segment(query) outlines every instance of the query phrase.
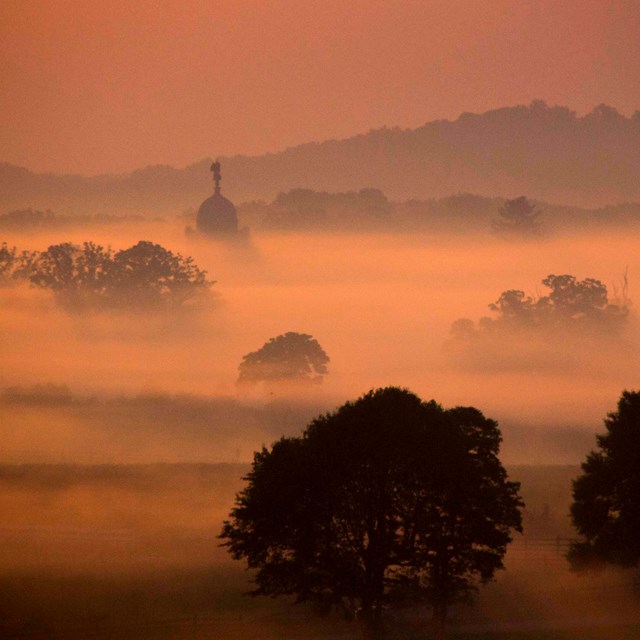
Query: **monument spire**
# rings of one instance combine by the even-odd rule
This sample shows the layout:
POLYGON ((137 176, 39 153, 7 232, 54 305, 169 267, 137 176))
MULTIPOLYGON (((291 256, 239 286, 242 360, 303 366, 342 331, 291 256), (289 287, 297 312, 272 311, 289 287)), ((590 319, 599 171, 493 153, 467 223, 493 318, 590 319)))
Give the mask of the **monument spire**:
POLYGON ((210 169, 213 174, 213 178, 215 185, 214 194, 220 194, 221 169, 221 164, 217 158, 211 165, 210 169))

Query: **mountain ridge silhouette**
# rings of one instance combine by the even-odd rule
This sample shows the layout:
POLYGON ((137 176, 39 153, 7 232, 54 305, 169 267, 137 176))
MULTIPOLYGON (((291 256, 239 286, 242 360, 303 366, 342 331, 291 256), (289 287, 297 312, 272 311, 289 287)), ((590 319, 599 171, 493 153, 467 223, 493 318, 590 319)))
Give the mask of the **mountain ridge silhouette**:
MULTIPOLYGON (((479 114, 463 113, 455 120, 435 120, 417 128, 384 127, 343 139, 304 143, 278 152, 254 156, 239 155, 220 158, 223 166, 223 192, 237 202, 258 199, 272 200, 278 193, 299 187, 334 192, 374 187, 382 189, 391 199, 434 198, 462 192, 509 197, 524 194, 536 199, 581 206, 600 206, 640 199, 640 110, 628 118, 603 103, 582 117, 564 106, 550 106, 539 100, 527 105, 500 108, 479 114)), ((211 191, 209 170, 210 157, 181 168, 155 164, 126 173, 86 176, 67 174, 38 173, 7 163, 0 163, 0 206, 4 209, 31 206, 44 206, 67 212, 129 210, 164 213, 198 205, 211 191)))

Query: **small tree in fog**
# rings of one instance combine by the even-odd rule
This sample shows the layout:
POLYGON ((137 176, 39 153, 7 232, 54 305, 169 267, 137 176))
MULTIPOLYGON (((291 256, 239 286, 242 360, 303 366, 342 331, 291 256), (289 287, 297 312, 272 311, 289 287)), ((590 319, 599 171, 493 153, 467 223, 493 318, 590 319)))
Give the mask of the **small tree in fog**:
POLYGON ((526 236, 538 234, 541 226, 541 212, 536 210, 536 206, 528 200, 524 195, 512 200, 506 200, 504 204, 499 210, 499 218, 492 220, 492 227, 494 231, 501 233, 526 236))
POLYGON ((318 383, 322 381, 322 377, 328 372, 327 365, 330 359, 317 340, 310 335, 293 332, 288 332, 269 340, 259 350, 246 354, 239 366, 238 384, 255 384, 261 382, 311 382, 318 383))
POLYGON ((327 415, 313 419, 301 437, 285 438, 255 454, 253 467, 220 536, 235 559, 244 559, 255 572, 253 595, 295 595, 298 602, 314 602, 325 614, 334 608, 359 617, 367 638, 380 638, 383 634, 383 610, 388 607, 430 602, 437 629, 443 629, 449 605, 466 598, 481 584, 491 580, 501 564, 513 530, 521 530, 520 500, 517 483, 510 482, 497 456, 501 437, 496 423, 472 408, 443 409, 433 401, 425 403, 407 390, 392 387, 373 391, 327 415))
POLYGON ((617 411, 610 413, 604 421, 606 433, 597 436, 598 450, 590 452, 582 466, 582 475, 574 481, 571 514, 574 525, 584 540, 572 543, 568 557, 574 568, 589 567, 602 562, 628 567, 639 566, 640 556, 640 392, 624 391, 618 403, 617 411))

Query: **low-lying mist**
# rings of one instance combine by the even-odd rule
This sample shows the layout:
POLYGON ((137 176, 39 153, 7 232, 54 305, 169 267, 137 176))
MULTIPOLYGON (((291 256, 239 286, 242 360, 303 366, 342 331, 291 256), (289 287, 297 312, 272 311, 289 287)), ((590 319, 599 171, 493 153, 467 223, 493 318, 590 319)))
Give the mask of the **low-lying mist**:
POLYGON ((54 243, 93 241, 119 250, 146 239, 193 259, 216 282, 217 302, 211 308, 164 314, 124 311, 75 314, 59 307, 48 292, 21 287, 1 289, 0 387, 67 384, 75 401, 66 408, 1 403, 5 461, 155 461, 248 460, 251 452, 286 432, 299 432, 308 418, 378 386, 399 385, 448 406, 473 405, 501 423, 504 435, 503 456, 506 462, 577 462, 583 458, 606 412, 612 409, 622 389, 637 387, 638 323, 632 316, 620 341, 591 339, 572 342, 505 340, 472 361, 456 360, 445 346, 454 320, 492 315, 486 306, 513 288, 540 295, 540 280, 553 273, 600 279, 613 292, 627 269, 630 301, 640 300, 640 260, 635 239, 615 233, 516 241, 490 236, 362 234, 253 234, 246 244, 187 239, 179 225, 145 223, 144 227, 108 227, 7 237, 8 244, 39 251, 54 243), (248 396, 235 385, 242 356, 287 331, 304 332, 317 339, 331 360, 324 382, 292 397, 285 391, 256 389, 248 396), (293 407, 284 423, 273 417, 274 401, 293 407), (222 403, 231 408, 223 421, 212 407, 222 403), (135 397, 147 398, 134 409, 135 397))

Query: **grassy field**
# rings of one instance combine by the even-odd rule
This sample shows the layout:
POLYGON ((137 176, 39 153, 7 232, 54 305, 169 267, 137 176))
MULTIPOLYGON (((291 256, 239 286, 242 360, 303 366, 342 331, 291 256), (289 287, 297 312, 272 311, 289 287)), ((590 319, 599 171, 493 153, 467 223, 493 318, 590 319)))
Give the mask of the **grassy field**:
POLYGON ((451 633, 451 640, 637 640, 640 636, 640 624, 607 624, 592 626, 583 626, 577 625, 573 627, 550 630, 543 629, 516 631, 502 631, 472 633, 451 633))
MULTIPOLYGON (((312 609, 292 605, 290 601, 244 597, 250 586, 250 575, 218 546, 217 534, 249 467, 239 464, 155 464, 145 465, 0 465, 0 634, 1 638, 113 638, 153 640, 216 638, 245 639, 358 638, 358 626, 336 617, 320 619, 312 609)), ((554 639, 620 640, 640 637, 640 602, 630 588, 630 576, 612 571, 580 578, 568 570, 564 555, 571 530, 566 514, 570 496, 570 480, 577 472, 577 467, 513 467, 509 474, 522 482, 527 533, 516 538, 506 559, 507 570, 481 591, 474 606, 459 606, 452 612, 451 637, 504 640, 554 639)), ((428 638, 428 611, 399 615, 388 621, 391 638, 428 638)))

